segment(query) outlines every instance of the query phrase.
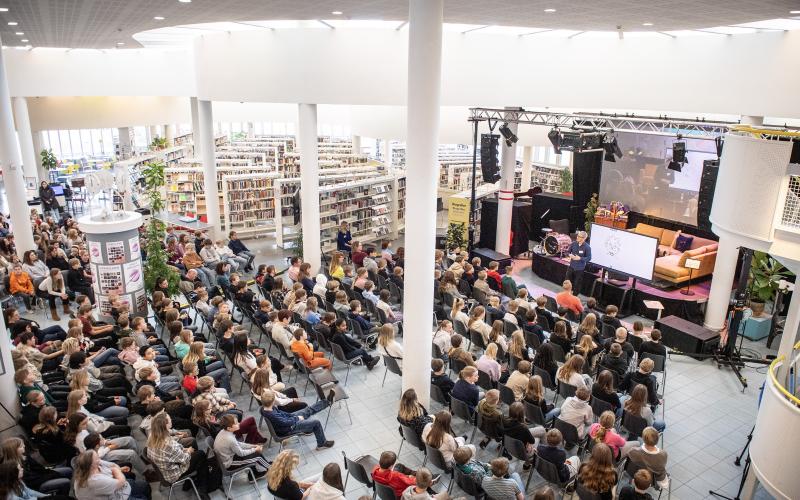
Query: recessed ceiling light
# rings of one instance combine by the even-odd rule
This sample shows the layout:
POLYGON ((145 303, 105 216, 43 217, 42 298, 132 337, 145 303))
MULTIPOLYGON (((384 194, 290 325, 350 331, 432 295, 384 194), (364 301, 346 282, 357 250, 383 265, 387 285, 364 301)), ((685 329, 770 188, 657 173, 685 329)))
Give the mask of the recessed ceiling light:
POLYGON ((653 26, 653 23, 649 22, 646 22, 641 25, 645 26, 653 26))
POLYGON ((10 10, 7 8, 0 8, 0 12, 7 12, 10 10))
POLYGON ((21 42, 26 43, 30 40, 27 39, 22 39, 21 42))
POLYGON ((8 26, 17 26, 18 24, 18 22, 7 22, 8 26))
POLYGON ((547 13, 552 13, 556 12, 556 9, 554 8, 548 8, 543 10, 547 13))
POLYGON ((155 15, 154 20, 156 20, 161 21, 166 19, 162 16, 156 16, 155 15))
POLYGON ((117 45, 120 46, 125 45, 125 43, 123 42, 117 42, 117 45))
POLYGON ((18 36, 20 36, 24 35, 24 32, 16 32, 15 34, 18 36))
POLYGON ((179 0, 180 3, 191 3, 191 0, 179 0))
POLYGON ((331 14, 335 15, 339 16, 337 15, 341 15, 344 13, 341 11, 332 11, 331 14))
POLYGON ((794 10, 789 12, 791 13, 789 14, 796 14, 794 15, 800 14, 800 10, 794 10))

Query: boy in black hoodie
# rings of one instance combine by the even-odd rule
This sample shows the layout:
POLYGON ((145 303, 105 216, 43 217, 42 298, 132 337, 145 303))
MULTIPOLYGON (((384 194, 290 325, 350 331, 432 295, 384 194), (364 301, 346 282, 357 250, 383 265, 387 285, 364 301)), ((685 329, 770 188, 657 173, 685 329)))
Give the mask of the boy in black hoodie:
POLYGON ((444 372, 444 363, 440 358, 436 358, 431 361, 432 372, 431 377, 431 383, 441 389, 446 401, 449 403, 451 398, 450 394, 454 386, 454 383, 450 377, 444 372))

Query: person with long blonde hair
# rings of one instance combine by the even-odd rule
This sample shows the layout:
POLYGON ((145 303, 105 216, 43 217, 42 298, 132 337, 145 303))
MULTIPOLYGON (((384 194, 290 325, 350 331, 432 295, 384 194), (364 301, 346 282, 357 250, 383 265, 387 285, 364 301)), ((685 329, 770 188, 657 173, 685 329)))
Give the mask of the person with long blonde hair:
POLYGON ((523 330, 517 330, 512 333, 510 342, 508 346, 508 354, 520 360, 531 361, 531 358, 529 354, 524 335, 523 330))
POLYGON ((335 279, 340 280, 344 277, 344 272, 343 267, 344 257, 342 253, 337 251, 332 254, 330 263, 328 271, 330 276, 335 279))
POLYGON ((172 483, 196 471, 197 475, 193 477, 196 486, 204 500, 209 498, 207 492, 218 486, 208 484, 209 468, 205 452, 190 447, 184 448, 171 436, 170 431, 172 427, 171 419, 167 413, 160 413, 153 418, 147 442, 147 453, 148 457, 161 473, 165 481, 172 483))
POLYGON ((585 387, 590 388, 592 383, 591 377, 583 374, 583 369, 585 361, 583 357, 578 354, 574 354, 562 365, 557 372, 557 380, 564 383, 577 387, 585 387))
POLYGON ((107 438, 111 438, 130 435, 130 428, 127 424, 127 417, 106 418, 92 413, 85 408, 88 398, 86 392, 82 390, 74 390, 69 393, 67 400, 68 405, 66 415, 67 418, 76 413, 83 413, 89 419, 88 428, 91 432, 96 432, 107 438))
POLYGON ((418 436, 421 436, 426 425, 432 421, 432 417, 428 413, 426 408, 418 401, 416 392, 413 388, 409 388, 403 394, 400 401, 397 418, 400 423, 413 429, 418 436))
POLYGON ((596 343, 592 335, 584 333, 580 338, 580 340, 573 348, 575 354, 579 354, 584 357, 584 358, 590 367, 594 368, 597 357, 597 355, 604 349, 596 343))
POLYGON ((578 335, 589 335, 593 338, 597 338, 600 332, 597 326, 597 316, 593 313, 588 313, 583 320, 578 328, 578 335))
POLYGON ((274 460, 267 474, 267 484, 269 492, 276 497, 287 499, 293 499, 302 498, 304 491, 312 486, 315 482, 303 481, 295 481, 293 478, 295 471, 300 462, 300 458, 296 451, 289 449, 284 449, 274 460))
POLYGON ((459 321, 466 326, 471 318, 467 314, 463 312, 465 305, 465 301, 461 298, 454 298, 452 307, 450 315, 450 318, 455 321, 459 321))
POLYGON ((613 491, 615 488, 618 480, 618 476, 614 466, 613 455, 610 447, 603 443, 598 443, 594 445, 589 460, 581 465, 578 472, 578 480, 586 489, 602 498, 613 498, 613 491))
POLYGON ((395 340, 395 331, 393 326, 387 323, 381 326, 378 338, 378 350, 381 355, 388 356, 395 359, 402 370, 403 353, 404 355, 403 346, 395 340))
POLYGON ((498 349, 497 344, 493 343, 488 344, 483 355, 477 360, 476 365, 479 371, 486 373, 493 382, 499 381, 503 383, 507 380, 509 375, 507 371, 504 371, 502 365, 496 360, 498 349))
POLYGON ((540 375, 533 375, 528 380, 528 384, 525 390, 523 400, 528 403, 537 406, 541 409, 542 414, 545 418, 545 422, 548 422, 559 415, 561 411, 561 409, 547 402, 542 379, 540 375))
POLYGON ((494 343, 505 351, 509 350, 508 349, 508 341, 505 335, 505 325, 503 320, 495 320, 492 325, 492 328, 489 334, 488 341, 494 343))
POLYGON ((492 327, 485 322, 486 312, 485 307, 478 305, 471 310, 469 319, 466 326, 468 330, 474 330, 480 333, 484 340, 484 342, 488 344, 489 340, 489 335, 492 329, 492 327))
POLYGON ((422 438, 424 442, 441 452, 445 462, 454 462, 453 453, 461 446, 465 446, 469 448, 474 456, 476 453, 476 449, 474 445, 465 443, 465 438, 461 436, 455 437, 451 427, 451 413, 446 410, 442 410, 435 414, 433 422, 426 425, 422 433, 422 438))

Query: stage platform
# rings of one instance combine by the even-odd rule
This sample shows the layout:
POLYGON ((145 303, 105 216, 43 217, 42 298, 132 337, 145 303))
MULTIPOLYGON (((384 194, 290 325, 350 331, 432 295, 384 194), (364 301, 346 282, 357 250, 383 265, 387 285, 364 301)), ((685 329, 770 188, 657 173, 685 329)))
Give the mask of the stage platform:
MULTIPOLYGON (((627 284, 621 286, 606 284, 598 281, 599 273, 593 273, 585 272, 580 293, 586 296, 590 296, 594 285, 594 296, 602 306, 609 304, 620 305, 623 295, 627 292, 626 302, 628 314, 635 314, 655 320, 657 312, 646 307, 643 301, 659 301, 663 306, 662 317, 673 315, 695 322, 702 322, 704 311, 704 304, 707 302, 711 279, 690 286, 695 295, 683 295, 680 288, 668 290, 660 289, 637 280, 636 287, 632 288, 632 279, 628 280, 627 284)), ((563 282, 568 267, 567 260, 558 257, 544 256, 533 253, 531 267, 534 274, 546 280, 559 285, 563 282)))

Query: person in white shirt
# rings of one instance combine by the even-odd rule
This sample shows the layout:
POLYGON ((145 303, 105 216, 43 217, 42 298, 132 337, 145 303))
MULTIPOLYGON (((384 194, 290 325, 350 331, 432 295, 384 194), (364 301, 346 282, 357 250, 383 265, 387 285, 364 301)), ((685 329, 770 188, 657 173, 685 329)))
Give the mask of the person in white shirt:
POLYGON ((433 344, 437 345, 441 351, 445 358, 452 348, 451 337, 454 332, 453 325, 449 320, 442 320, 439 324, 439 328, 434 332, 432 340, 433 344))
POLYGON ((215 243, 215 249, 222 260, 230 264, 233 272, 240 268, 244 269, 248 262, 248 258, 236 256, 231 249, 227 246, 223 240, 217 240, 215 243))
POLYGON ((158 369, 158 365, 155 361, 155 351, 149 346, 142 346, 139 351, 140 357, 133 365, 135 372, 135 379, 141 382, 140 374, 140 370, 145 367, 151 367, 155 377, 154 384, 160 389, 165 392, 172 392, 180 389, 180 383, 177 377, 172 375, 162 376, 158 369))
POLYGON ((229 471, 234 471, 247 467, 252 469, 256 479, 263 477, 270 465, 263 456, 263 446, 238 441, 234 433, 240 429, 238 420, 234 415, 226 414, 219 419, 219 423, 222 428, 214 440, 213 448, 225 468, 229 471))
POLYGON ((96 452, 90 450, 80 454, 77 458, 74 474, 74 487, 75 497, 79 500, 111 500, 144 499, 150 497, 150 486, 143 480, 128 480, 119 466, 113 463, 101 460, 96 452))
POLYGON ((291 358, 294 356, 291 350, 291 344, 294 340, 290 326, 290 320, 292 316, 291 312, 287 310, 282 310, 278 312, 277 320, 273 324, 271 332, 272 339, 284 347, 287 356, 291 358))
POLYGON ((378 300, 379 302, 379 297, 375 295, 374 290, 374 284, 371 280, 367 280, 364 286, 364 291, 362 292, 362 296, 377 306, 378 300))
POLYGON ((575 396, 567 398, 562 405, 559 417, 562 420, 576 427, 579 439, 583 439, 586 433, 587 426, 591 425, 594 417, 592 408, 589 403, 591 392, 586 386, 577 388, 575 396))
POLYGON ((199 254, 203 261, 205 266, 209 268, 214 269, 221 260, 221 256, 214 246, 212 240, 208 239, 204 239, 203 246, 199 253, 199 254))
POLYGON ((315 281, 315 285, 312 290, 313 294, 323 298, 327 297, 326 296, 328 279, 322 274, 317 274, 315 281))
POLYGON ((469 321, 469 316, 465 313, 463 311, 465 304, 464 300, 460 298, 454 298, 453 304, 450 316, 453 321, 460 321, 465 327, 469 321))
POLYGON ((378 350, 380 354, 394 358, 402 370, 403 348, 395 339, 395 334, 394 327, 390 324, 385 324, 381 327, 378 339, 378 350))
POLYGON ((303 498, 306 500, 345 500, 343 482, 342 484, 341 469, 337 463, 331 462, 326 465, 323 470, 321 479, 313 483, 304 493, 303 498))
POLYGON ((402 313, 393 309, 389 303, 390 297, 390 291, 385 289, 380 291, 379 298, 375 305, 379 309, 385 313, 387 321, 394 324, 402 322, 402 313))

